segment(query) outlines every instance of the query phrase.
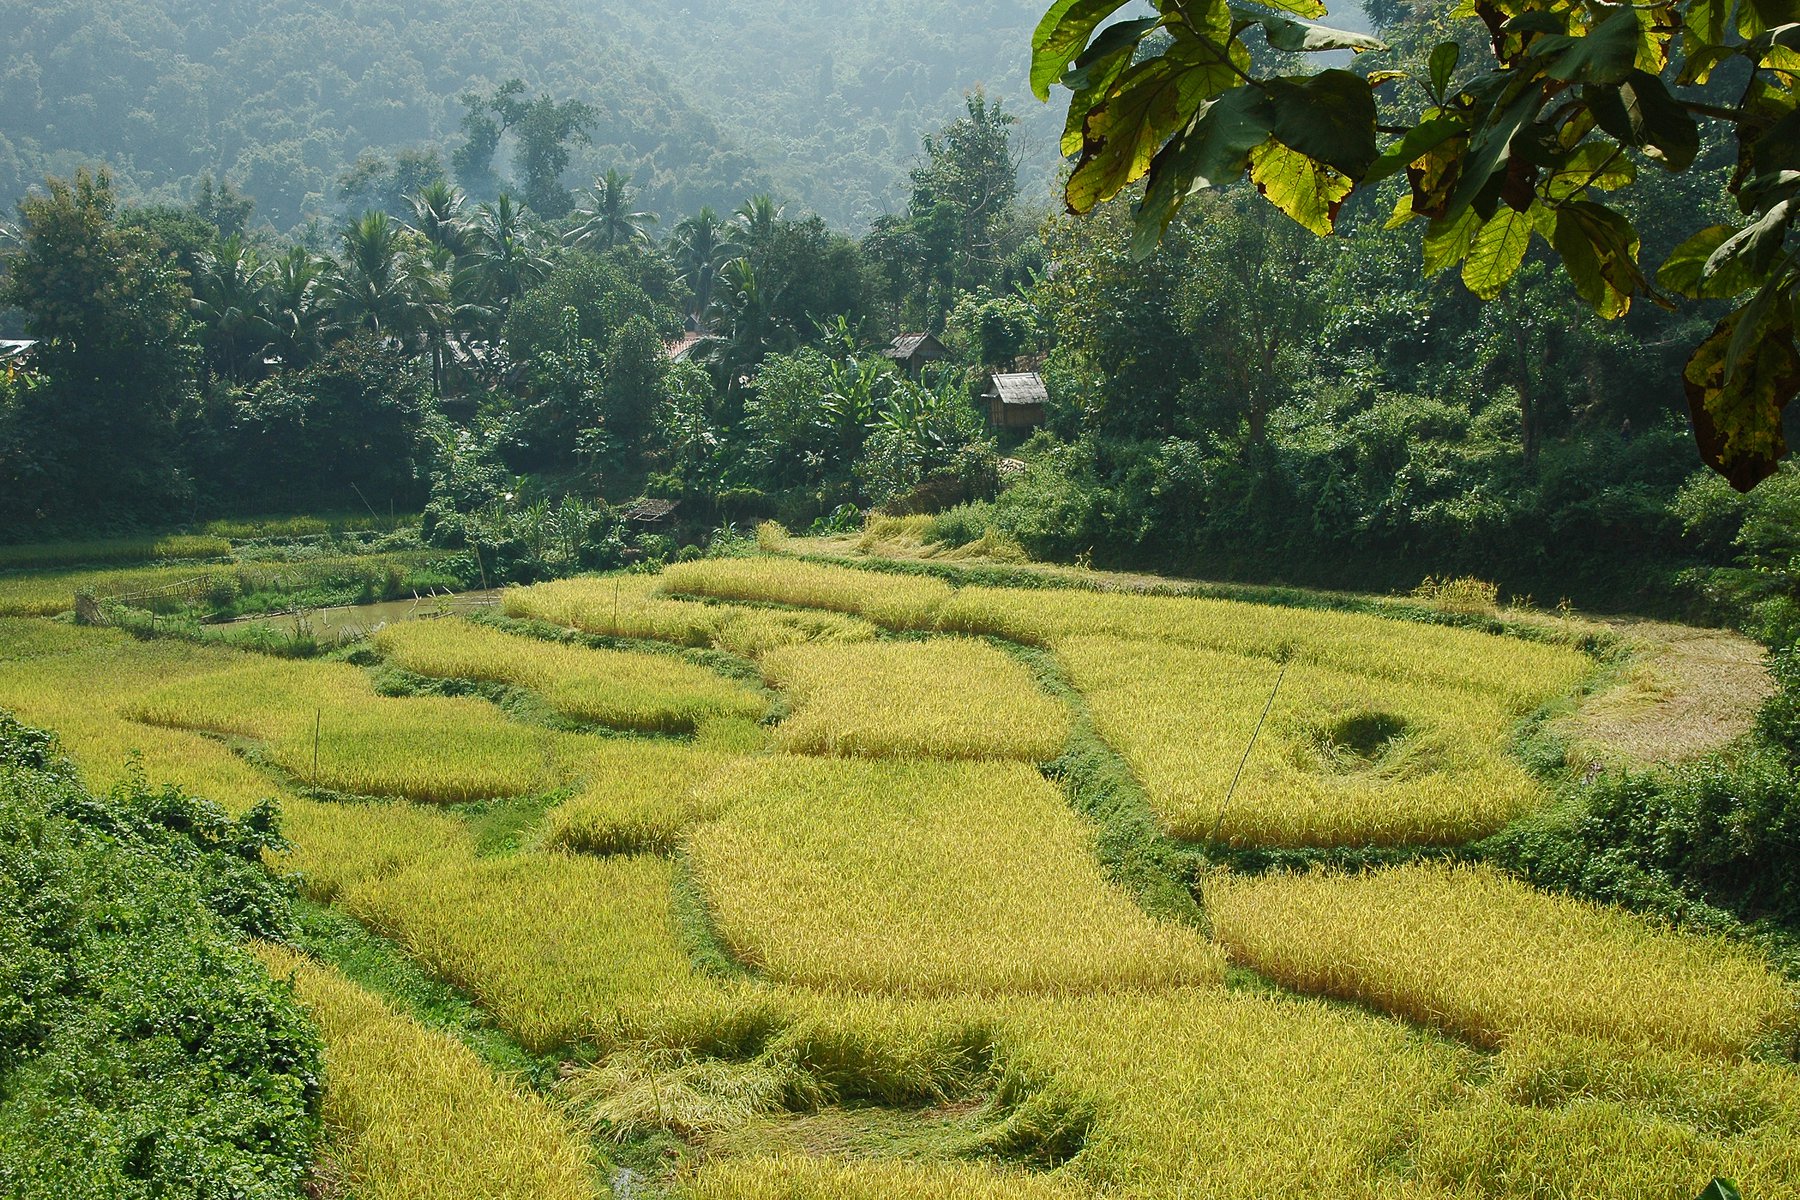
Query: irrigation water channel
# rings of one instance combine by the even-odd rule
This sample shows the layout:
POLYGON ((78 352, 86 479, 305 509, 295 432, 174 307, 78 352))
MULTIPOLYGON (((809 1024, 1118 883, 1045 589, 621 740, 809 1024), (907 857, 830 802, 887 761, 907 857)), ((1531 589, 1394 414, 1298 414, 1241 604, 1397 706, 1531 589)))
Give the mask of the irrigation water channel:
POLYGON ((307 632, 321 642, 332 642, 366 635, 386 625, 403 621, 464 614, 498 606, 500 593, 498 588, 457 593, 446 593, 361 605, 308 609, 282 614, 259 614, 216 625, 212 629, 241 631, 259 623, 280 634, 307 632))

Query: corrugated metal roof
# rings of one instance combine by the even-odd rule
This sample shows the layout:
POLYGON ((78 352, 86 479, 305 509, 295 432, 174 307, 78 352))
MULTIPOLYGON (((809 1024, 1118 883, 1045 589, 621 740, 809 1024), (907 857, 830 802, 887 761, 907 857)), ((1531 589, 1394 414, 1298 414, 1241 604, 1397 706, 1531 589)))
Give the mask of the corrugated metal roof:
POLYGON ((1004 405, 1041 406, 1047 402, 1047 389, 1040 374, 1032 373, 1002 373, 993 375, 989 393, 998 395, 1004 405))

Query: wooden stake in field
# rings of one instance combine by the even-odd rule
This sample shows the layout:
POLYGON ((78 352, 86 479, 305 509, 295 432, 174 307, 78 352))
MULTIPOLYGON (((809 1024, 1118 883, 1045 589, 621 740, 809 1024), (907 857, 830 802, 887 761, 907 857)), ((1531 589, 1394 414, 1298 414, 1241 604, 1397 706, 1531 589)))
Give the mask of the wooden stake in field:
POLYGON ((1284 652, 1281 658, 1281 669, 1250 740, 1241 758, 1217 817, 1209 842, 1216 844, 1220 835, 1224 821, 1244 769, 1263 728, 1283 681, 1290 660, 1288 654, 1284 652))
POLYGON ((315 734, 313 752, 312 784, 316 788, 318 784, 318 768, 320 733, 322 722, 322 709, 316 709, 315 716, 315 734))

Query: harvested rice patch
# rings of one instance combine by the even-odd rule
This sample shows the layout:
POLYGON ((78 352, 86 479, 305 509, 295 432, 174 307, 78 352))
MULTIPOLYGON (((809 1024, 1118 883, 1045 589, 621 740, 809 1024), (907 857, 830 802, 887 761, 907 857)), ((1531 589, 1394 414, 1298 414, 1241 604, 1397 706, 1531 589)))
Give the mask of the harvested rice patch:
POLYGON ((952 588, 941 581, 925 577, 872 572, 781 558, 708 559, 671 565, 660 577, 663 593, 704 596, 722 600, 780 604, 831 610, 858 616, 890 629, 929 629, 935 627, 937 610, 952 596, 952 588))
POLYGON ((1060 752, 1070 732, 1066 706, 1039 689, 1030 671, 1016 659, 981 641, 962 637, 923 641, 817 644, 771 650, 762 660, 766 678, 791 696, 795 711, 778 729, 777 745, 794 753, 867 756, 919 755, 942 759, 1005 758, 1047 762, 1060 752))
POLYGON ((534 690, 557 712, 573 718, 637 731, 690 733, 707 720, 725 718, 761 719, 767 712, 767 700, 753 690, 671 654, 596 649, 514 635, 458 620, 404 622, 379 630, 376 645, 396 665, 422 675, 501 683, 534 690))
POLYGON ((695 1200, 1063 1200, 1088 1194, 1059 1176, 1041 1176, 979 1164, 906 1162, 901 1160, 844 1161, 793 1155, 719 1160, 704 1164, 685 1181, 680 1194, 695 1200))
POLYGON ((290 980, 324 1035, 326 1068, 324 1118, 329 1136, 326 1152, 327 1173, 348 1192, 363 1200, 590 1200, 603 1191, 578 1131, 544 1101, 495 1075, 474 1053, 448 1035, 422 1027, 333 970, 280 947, 261 946, 257 952, 272 973, 290 980))
POLYGON ((1088 832, 1055 787, 1025 764, 781 758, 749 761, 723 774, 714 786, 725 816, 691 834, 688 853, 722 939, 742 960, 779 980, 821 987, 931 995, 959 992, 1075 992, 1217 982, 1222 974, 1218 951, 1189 929, 1155 922, 1099 873, 1088 832))
POLYGON ((344 889, 338 902, 347 912, 400 943, 424 968, 469 993, 524 1045, 541 1052, 590 1039, 603 1045, 667 1014, 718 1002, 721 989, 692 968, 670 906, 674 864, 657 857, 592 858, 558 853, 529 853, 439 866, 363 880, 344 889))
POLYGON ((1772 1040, 1791 1039, 1797 1027, 1794 993, 1756 953, 1722 940, 1674 932, 1620 910, 1541 893, 1490 868, 1432 864, 1400 867, 1364 875, 1278 874, 1255 878, 1217 877, 1204 889, 1216 936, 1234 959, 1298 991, 1362 1001, 1415 1022, 1444 1029, 1485 1047, 1507 1046, 1526 1039, 1573 1035, 1629 1046, 1720 1055, 1742 1054, 1772 1040))
POLYGON ((549 847, 584 853, 605 854, 674 850, 689 827, 716 818, 721 812, 722 797, 707 786, 720 771, 740 756, 723 749, 641 739, 620 739, 602 743, 590 760, 585 787, 550 811, 544 826, 544 843, 549 847))
POLYGON ((1459 844, 1493 832, 1543 802, 1544 790, 1506 751, 1515 719, 1501 702, 1469 690, 1351 674, 1304 661, 1281 666, 1271 660, 1161 643, 1081 636, 1058 645, 1071 679, 1086 696, 1098 730, 1123 755, 1143 785, 1163 826, 1175 837, 1261 847, 1357 845, 1459 844))

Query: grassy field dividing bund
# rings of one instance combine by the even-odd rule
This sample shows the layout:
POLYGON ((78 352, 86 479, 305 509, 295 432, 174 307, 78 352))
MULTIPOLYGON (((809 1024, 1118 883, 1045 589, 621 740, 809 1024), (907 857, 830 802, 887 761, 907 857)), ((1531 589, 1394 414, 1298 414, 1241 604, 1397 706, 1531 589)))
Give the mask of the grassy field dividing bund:
POLYGON ((756 692, 670 654, 601 649, 519 636, 460 620, 428 620, 392 624, 375 633, 375 645, 395 665, 421 675, 509 684, 537 692, 553 709, 567 717, 641 732, 691 733, 705 721, 721 719, 760 720, 768 712, 768 701, 756 692))
POLYGON ((369 1200, 593 1200, 601 1186, 580 1132, 543 1100, 501 1079, 470 1050, 449 1035, 422 1027, 332 969, 283 948, 264 945, 257 952, 277 978, 288 978, 323 1032, 326 1048, 324 1117, 331 1135, 321 1169, 329 1188, 369 1200))
POLYGON ((1359 875, 1283 874, 1237 879, 1220 876, 1205 889, 1217 936, 1237 961, 1297 990, 1364 1002, 1421 1024, 1440 1027, 1487 1048, 1568 1035, 1657 1049, 1731 1056, 1774 1044, 1792 1050, 1800 1024, 1792 989, 1752 950, 1712 938, 1676 933, 1621 911, 1541 893, 1490 868, 1423 864, 1359 875))
POLYGON ((1155 923, 1100 875, 1088 832, 1052 785, 1025 764, 834 760, 779 757, 745 763, 717 780, 726 815, 690 835, 689 855, 723 941, 743 960, 778 980, 820 987, 926 995, 1151 988, 1218 981, 1223 973, 1217 951, 1191 929, 1155 923))
POLYGON ((1045 762, 1057 756, 1070 732, 1066 708, 1038 688, 1030 672, 1014 658, 976 639, 956 638, 909 642, 831 643, 785 647, 768 652, 761 661, 767 679, 791 697, 795 712, 780 726, 776 744, 794 753, 877 757, 908 755, 941 759, 1010 758, 1045 762))

